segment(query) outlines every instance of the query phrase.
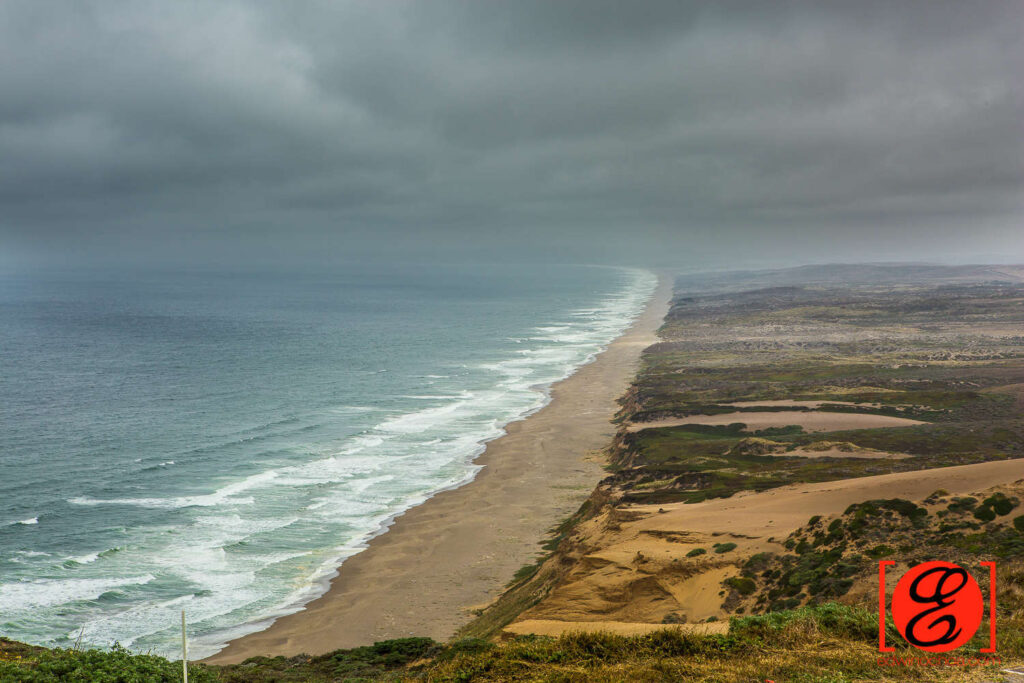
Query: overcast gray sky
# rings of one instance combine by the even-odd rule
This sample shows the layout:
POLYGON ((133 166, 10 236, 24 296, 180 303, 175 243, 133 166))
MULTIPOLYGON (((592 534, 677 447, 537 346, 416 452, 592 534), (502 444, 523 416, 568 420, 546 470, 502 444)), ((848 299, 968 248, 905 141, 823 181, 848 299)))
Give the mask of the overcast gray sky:
POLYGON ((1017 0, 786 2, 612 2, 597 0, 360 2, 7 0, 0 4, 0 234, 8 261, 27 258, 340 259, 378 252, 496 254, 541 251, 557 259, 719 265, 806 261, 923 259, 1024 261, 1024 2, 1017 0))

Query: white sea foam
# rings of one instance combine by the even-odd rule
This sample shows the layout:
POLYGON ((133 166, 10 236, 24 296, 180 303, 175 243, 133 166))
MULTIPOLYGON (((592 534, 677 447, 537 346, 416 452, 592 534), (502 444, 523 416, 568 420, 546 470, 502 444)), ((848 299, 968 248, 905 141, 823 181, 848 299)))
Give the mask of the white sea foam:
POLYGON ((169 498, 126 498, 100 499, 84 497, 77 497, 67 500, 71 504, 90 506, 111 504, 116 505, 130 505, 151 508, 209 507, 227 503, 236 504, 251 504, 255 502, 252 497, 238 498, 239 494, 264 485, 277 476, 277 472, 272 470, 251 476, 242 481, 226 485, 210 494, 169 498))
POLYGON ((67 561, 80 565, 90 564, 96 561, 100 556, 100 552, 94 552, 83 555, 67 557, 67 561))
MULTIPOLYGON (((593 358, 628 326, 650 295, 656 281, 652 274, 635 271, 625 292, 596 307, 574 309, 561 320, 552 320, 527 331, 513 353, 504 359, 467 364, 449 374, 420 375, 438 382, 425 392, 404 396, 419 403, 413 411, 353 406, 322 409, 321 414, 366 415, 361 431, 317 452, 302 463, 280 461, 260 471, 209 483, 209 492, 161 497, 76 497, 68 501, 81 506, 123 505, 181 511, 188 523, 136 532, 128 549, 97 563, 93 554, 76 558, 75 574, 101 571, 120 577, 93 584, 65 584, 53 605, 98 597, 116 583, 160 579, 160 585, 192 585, 191 593, 167 600, 151 600, 115 611, 96 612, 82 619, 85 642, 102 645, 117 641, 163 652, 184 606, 197 630, 192 651, 200 657, 215 653, 226 640, 258 629, 268 619, 295 611, 324 591, 338 564, 388 527, 395 516, 444 489, 459 486, 472 479, 480 467, 472 463, 487 442, 504 434, 504 426, 537 410, 549 400, 547 388, 593 358)), ((233 443, 284 433, 278 428, 302 423, 290 418, 219 437, 233 443)), ((45 587, 41 584, 7 596, 12 609, 25 610, 45 587)))
POLYGON ((340 406, 336 407, 328 408, 328 412, 336 414, 365 413, 377 410, 376 408, 368 406, 340 406))
MULTIPOLYGON (((500 376, 494 390, 464 392, 456 397, 443 397, 446 403, 386 419, 371 430, 381 438, 373 447, 386 443, 392 452, 384 463, 374 456, 360 463, 331 459, 302 467, 309 476, 311 469, 342 467, 352 474, 371 475, 375 470, 391 471, 404 449, 398 447, 413 438, 408 450, 417 460, 404 462, 404 477, 413 478, 417 469, 435 476, 432 491, 406 498, 399 508, 374 518, 375 526, 338 549, 336 556, 326 558, 304 587, 298 588, 258 620, 242 626, 236 624, 200 637, 196 646, 210 654, 220 649, 227 640, 266 626, 267 619, 293 612, 326 589, 325 582, 334 572, 337 563, 362 548, 370 537, 385 530, 398 513, 418 504, 438 490, 458 486, 472 479, 479 467, 470 465, 471 460, 482 451, 484 443, 504 433, 503 425, 541 408, 548 400, 546 392, 538 393, 536 389, 564 378, 595 357, 606 344, 622 333, 652 294, 657 279, 650 273, 638 273, 632 290, 603 306, 573 311, 573 317, 584 319, 563 325, 550 325, 536 331, 549 335, 546 339, 533 339, 560 344, 555 347, 522 349, 515 357, 482 366, 500 376), (442 483, 437 482, 434 468, 442 462, 462 461, 463 469, 442 483), (446 439, 434 437, 434 433, 460 435, 446 439)), ((326 517, 370 521, 375 505, 352 500, 354 494, 366 494, 396 479, 390 474, 351 479, 351 484, 309 504, 305 510, 326 517)), ((365 452, 369 443, 342 451, 349 454, 365 452)), ((282 476, 278 483, 291 479, 282 476)))
POLYGON ((61 580, 47 579, 27 580, 16 583, 0 584, 0 617, 17 615, 25 610, 72 603, 78 601, 95 599, 108 592, 122 587, 146 584, 155 578, 151 574, 117 579, 65 579, 61 580))

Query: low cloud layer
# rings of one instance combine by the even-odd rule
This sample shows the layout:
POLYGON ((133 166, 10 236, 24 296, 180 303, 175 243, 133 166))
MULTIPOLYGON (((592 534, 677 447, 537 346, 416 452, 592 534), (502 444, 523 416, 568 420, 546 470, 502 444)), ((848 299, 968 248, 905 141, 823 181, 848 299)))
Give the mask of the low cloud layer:
POLYGON ((557 258, 727 263, 738 249, 777 261, 1007 256, 1024 261, 1024 46, 1019 35, 1024 9, 1019 2, 645 2, 577 1, 457 2, 15 2, 0 3, 0 233, 12 253, 162 255, 286 253, 298 258, 372 251, 384 244, 415 251, 435 247, 500 252, 543 245, 557 258))

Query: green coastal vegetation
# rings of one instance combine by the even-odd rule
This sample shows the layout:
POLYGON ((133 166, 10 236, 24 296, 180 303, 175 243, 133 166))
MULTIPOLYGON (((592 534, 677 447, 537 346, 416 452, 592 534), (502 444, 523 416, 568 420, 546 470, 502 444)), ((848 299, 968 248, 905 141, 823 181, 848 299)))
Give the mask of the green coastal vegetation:
MULTIPOLYGON (((705 291, 676 297, 659 335, 664 340, 645 351, 642 367, 619 415, 621 428, 609 450, 609 473, 578 517, 579 523, 608 511, 609 524, 635 517, 634 506, 686 504, 785 486, 1024 458, 1024 286, 1018 282, 964 278, 958 269, 937 269, 921 275, 869 267, 861 278, 851 266, 836 280, 819 270, 791 274, 792 281, 771 275, 713 282, 705 291), (919 425, 811 431, 799 426, 801 416, 811 412, 909 418, 919 425), (778 426, 749 429, 742 415, 778 413, 778 426), (702 417, 736 413, 731 424, 700 424, 702 417), (865 453, 892 456, 866 458, 865 453)), ((871 639, 877 639, 877 560, 894 558, 907 565, 938 558, 973 566, 986 559, 999 562, 999 655, 1003 664, 1024 661, 1024 497, 1010 488, 976 498, 937 491, 925 500, 866 500, 833 517, 808 514, 809 522, 785 539, 782 551, 737 558, 738 574, 722 581, 723 602, 732 615, 730 636, 744 619, 799 620, 836 608, 872 613, 871 639)), ((815 649, 797 645, 808 663, 800 672, 766 668, 764 677, 690 674, 693 680, 1001 680, 1000 666, 891 669, 871 663, 872 654, 847 634, 832 667, 814 668, 815 649)), ((562 545, 462 632, 492 637, 517 614, 541 603, 570 574, 590 541, 561 530, 562 545)), ((730 544, 710 544, 684 552, 683 558, 698 563, 730 544)), ((984 633, 957 653, 984 658, 984 633)), ((692 281, 676 285, 682 293, 692 281)))
MULTIPOLYGON (((524 636, 500 642, 471 638, 440 644, 426 638, 405 638, 319 656, 253 658, 239 665, 223 667, 191 665, 188 680, 203 683, 323 683, 345 681, 425 681, 448 682, 522 680, 581 682, 654 681, 759 681, 767 679, 790 681, 949 681, 947 674, 926 668, 880 665, 876 658, 877 618, 870 610, 834 604, 732 619, 728 635, 696 635, 668 629, 641 636, 626 637, 602 633, 575 633, 556 638, 524 636)), ((181 681, 180 663, 146 655, 133 655, 118 647, 110 651, 46 650, 0 640, 0 681, 128 683, 181 681)), ((899 648, 898 657, 915 657, 909 648, 899 648)))
MULTIPOLYGON (((850 505, 840 514, 807 514, 807 523, 773 542, 771 551, 748 552, 728 538, 699 543, 679 553, 688 566, 731 566, 734 572, 720 581, 727 633, 688 631, 670 613, 663 629, 636 636, 569 632, 557 637, 509 634, 503 628, 548 598, 595 547, 583 528, 604 514, 606 532, 637 517, 637 506, 681 506, 780 487, 1024 458, 1024 283, 958 268, 890 269, 846 267, 838 275, 825 269, 680 280, 658 344, 646 350, 637 379, 622 401, 618 431, 608 450, 608 474, 577 513, 553 529, 542 558, 511 576, 505 593, 445 644, 414 636, 317 656, 257 657, 233 666, 190 665, 189 681, 564 681, 1003 681, 1003 668, 1024 661, 1024 485, 1009 481, 997 489, 964 496, 940 489, 919 500, 873 497, 850 505), (999 564, 998 659, 983 652, 988 632, 980 632, 945 665, 906 664, 924 653, 908 646, 889 623, 887 640, 897 652, 879 659, 877 594, 870 591, 881 558, 909 565, 937 558, 973 566, 992 559, 999 564), (813 430, 799 424, 810 413, 907 418, 913 424, 813 430), (778 413, 774 426, 748 428, 744 413, 778 413), (705 417, 735 414, 734 423, 704 425, 705 417)), ((179 681, 181 663, 123 650, 53 650, 0 640, 0 681, 179 681)))
POLYGON ((677 298, 660 333, 665 341, 651 348, 619 419, 641 423, 657 419, 738 413, 737 422, 729 425, 686 424, 621 433, 613 451, 611 486, 623 490, 623 501, 639 503, 692 502, 800 482, 813 482, 1024 457, 1024 428, 1018 384, 1024 381, 1024 285, 1007 283, 908 286, 778 287, 741 292, 677 298), (797 425, 747 431, 742 412, 776 412, 797 417, 809 410, 801 405, 733 406, 728 403, 784 400, 822 402, 818 412, 870 414, 913 419, 927 423, 909 427, 856 429, 809 433, 797 425), (786 454, 824 442, 843 446, 852 456, 811 459, 786 454), (890 460, 855 458, 857 447, 909 456, 890 460), (1021 324, 1018 335, 995 329, 985 334, 984 325, 1021 324))

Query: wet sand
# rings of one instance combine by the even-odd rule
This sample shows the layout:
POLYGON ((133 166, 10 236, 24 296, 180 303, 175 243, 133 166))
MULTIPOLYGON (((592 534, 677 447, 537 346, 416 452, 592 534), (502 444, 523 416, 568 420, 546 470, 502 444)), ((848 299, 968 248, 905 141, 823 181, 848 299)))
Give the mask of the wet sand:
POLYGON ((509 425, 506 435, 490 443, 476 462, 484 467, 472 482, 460 488, 441 493, 399 517, 388 532, 371 540, 367 549, 345 561, 326 594, 308 604, 302 611, 278 619, 267 629, 232 641, 224 650, 204 661, 217 664, 236 663, 257 655, 318 654, 386 639, 416 635, 445 640, 472 616, 471 610, 495 599, 518 568, 533 561, 541 552, 540 543, 550 529, 576 510, 604 475, 594 451, 606 447, 616 431, 610 421, 618 407, 617 402, 635 376, 641 351, 656 340, 655 332, 667 311, 671 290, 670 278, 662 277, 653 298, 635 324, 592 362, 551 388, 552 402, 526 419, 509 425))

